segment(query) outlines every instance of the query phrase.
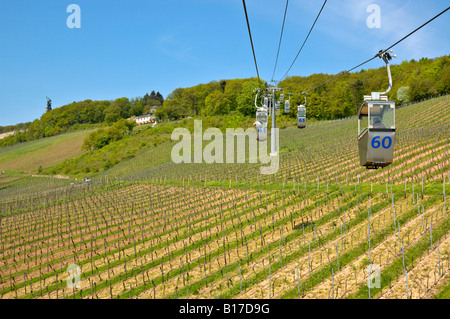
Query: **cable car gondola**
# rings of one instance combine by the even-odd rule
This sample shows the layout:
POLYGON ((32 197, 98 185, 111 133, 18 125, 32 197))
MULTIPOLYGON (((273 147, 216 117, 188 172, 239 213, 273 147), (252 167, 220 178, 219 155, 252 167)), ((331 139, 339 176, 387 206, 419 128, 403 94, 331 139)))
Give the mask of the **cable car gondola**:
POLYGON ((268 113, 267 108, 263 107, 257 109, 256 116, 256 121, 255 123, 257 131, 257 140, 262 141, 266 141, 267 139, 267 133, 268 113))
POLYGON ((290 96, 289 94, 289 99, 285 101, 285 108, 284 113, 287 114, 290 112, 290 96))
POLYGON ((306 107, 303 105, 299 105, 297 108, 297 127, 300 128, 305 128, 306 126, 306 107))
POLYGON ((305 105, 299 105, 297 108, 297 127, 301 129, 304 128, 306 128, 306 93, 305 96, 305 105))
POLYGON ((389 62, 392 58, 390 54, 386 52, 380 53, 379 57, 383 59, 386 64, 389 80, 389 88, 384 92, 373 92, 368 96, 364 96, 364 100, 358 112, 358 141, 360 160, 360 164, 368 169, 374 169, 383 168, 389 165, 393 162, 393 158, 395 139, 395 102, 388 100, 387 96, 383 95, 389 92, 392 87, 392 80, 389 62))
POLYGON ((260 91, 259 88, 256 92, 255 102, 256 112, 256 119, 254 123, 256 127, 257 133, 257 140, 260 141, 266 141, 267 139, 267 133, 268 113, 268 109, 269 99, 265 96, 263 100, 263 105, 262 107, 258 107, 256 102, 257 100, 257 96, 260 91))

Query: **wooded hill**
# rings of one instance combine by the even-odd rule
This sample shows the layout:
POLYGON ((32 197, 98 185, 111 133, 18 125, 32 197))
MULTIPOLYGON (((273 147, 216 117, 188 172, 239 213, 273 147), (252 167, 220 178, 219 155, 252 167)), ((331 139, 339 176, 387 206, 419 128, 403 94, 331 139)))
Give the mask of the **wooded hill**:
MULTIPOLYGON (((96 101, 88 100, 77 102, 62 106, 42 115, 40 119, 32 122, 33 123, 18 124, 14 126, 8 126, 9 131, 17 131, 27 129, 23 132, 19 132, 0 141, 0 146, 6 146, 18 143, 56 135, 72 130, 84 129, 96 124, 103 123, 110 125, 121 119, 125 119, 131 116, 138 116, 149 112, 151 108, 161 106, 165 100, 159 92, 152 91, 151 94, 147 94, 142 97, 138 97, 131 100, 125 97, 119 98, 113 101, 96 101)), ((0 127, 0 132, 2 131, 2 127, 0 127)))
MULTIPOLYGON (((213 81, 186 88, 177 88, 164 99, 159 92, 132 99, 119 98, 114 101, 85 101, 72 103, 55 109, 42 115, 41 119, 26 125, 26 131, 8 137, 0 141, 0 146, 5 146, 21 142, 54 135, 91 124, 104 123, 110 125, 121 119, 146 113, 154 106, 158 107, 156 113, 158 120, 171 120, 189 116, 196 117, 236 114, 253 117, 255 112, 254 107, 254 88, 264 87, 264 83, 260 82, 255 78, 213 81)), ((389 86, 385 64, 380 60, 380 68, 345 74, 338 79, 316 89, 308 93, 307 113, 309 118, 324 119, 335 119, 354 115, 363 100, 363 96, 374 91, 383 91, 389 86)), ((393 81, 393 89, 388 93, 389 99, 399 104, 418 101, 430 97, 450 92, 450 55, 437 58, 405 61, 400 64, 391 66, 393 81)), ((289 93, 300 93, 336 76, 325 74, 314 74, 306 77, 292 76, 279 83, 279 87, 284 88, 286 99, 289 93)), ((296 105, 304 103, 304 97, 300 95, 291 95, 291 117, 295 117, 296 105)), ((0 131, 5 130, 0 126, 0 131)))
MULTIPOLYGON (((167 97, 163 106, 157 110, 157 115, 161 118, 175 119, 181 116, 205 116, 224 115, 235 111, 247 116, 254 116, 254 89, 262 85, 254 78, 250 79, 241 79, 214 81, 187 88, 177 88, 167 97)), ((387 68, 383 66, 377 69, 362 70, 356 73, 349 73, 309 93, 307 107, 309 117, 320 119, 335 119, 354 115, 362 102, 364 94, 369 94, 373 91, 383 91, 388 87, 387 68)), ((447 93, 450 89, 450 58, 449 55, 433 59, 423 58, 419 61, 405 61, 398 65, 392 65, 393 87, 389 94, 389 98, 399 104, 418 101, 429 97, 447 93)), ((285 89, 285 97, 289 93, 300 93, 336 76, 325 74, 314 74, 307 77, 292 76, 279 83, 279 87, 285 89)), ((300 95, 291 95, 291 105, 295 106, 304 103, 304 97, 300 95)), ((291 107, 291 116, 295 117, 296 107, 291 107)), ((384 64, 381 60, 380 64, 384 64)))
MULTIPOLYGON (((259 86, 256 78, 244 79, 214 81, 207 84, 202 84, 188 88, 179 88, 173 91, 167 98, 162 108, 158 109, 158 114, 164 118, 175 118, 179 115, 192 116, 221 115, 236 111, 248 116, 254 116, 254 89, 259 86)), ((388 86, 387 68, 383 66, 377 69, 362 70, 356 73, 349 73, 309 93, 307 107, 308 117, 319 119, 335 119, 355 115, 363 100, 363 96, 374 91, 384 91, 388 86)), ((418 101, 429 97, 447 93, 450 89, 450 56, 445 56, 433 59, 423 58, 419 61, 414 60, 391 66, 391 70, 393 78, 393 87, 389 94, 389 98, 399 104, 418 101)), ((285 97, 288 98, 287 93, 301 93, 337 75, 314 74, 307 77, 291 76, 277 85, 285 90, 285 97)), ((304 97, 300 95, 291 95, 291 117, 295 116, 296 110, 294 106, 304 103, 304 97)), ((381 60, 380 64, 384 64, 381 60)))

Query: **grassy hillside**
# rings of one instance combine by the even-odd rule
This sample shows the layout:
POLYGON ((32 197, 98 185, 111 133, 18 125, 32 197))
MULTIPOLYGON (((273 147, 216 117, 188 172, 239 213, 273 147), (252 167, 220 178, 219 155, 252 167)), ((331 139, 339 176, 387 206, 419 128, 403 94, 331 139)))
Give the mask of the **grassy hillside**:
MULTIPOLYGON (((93 150, 74 157, 67 160, 43 171, 46 174, 62 174, 74 177, 94 176, 98 175, 103 176, 104 171, 118 171, 114 166, 120 164, 119 171, 124 168, 126 172, 128 164, 121 164, 135 157, 142 158, 146 161, 145 167, 156 158, 161 158, 161 154, 166 154, 163 160, 167 162, 170 157, 171 141, 171 135, 173 130, 177 128, 186 128, 193 132, 194 118, 159 123, 154 127, 147 125, 135 127, 132 133, 125 136, 119 140, 109 144, 99 150, 93 150)), ((245 128, 252 127, 254 120, 251 118, 236 114, 225 116, 213 116, 198 118, 202 120, 203 131, 211 127, 220 128, 224 133, 227 127, 241 127, 245 128)), ((281 116, 277 122, 279 127, 292 126, 293 120, 286 116, 281 116)), ((140 169, 137 165, 136 169, 140 169)))
POLYGON ((403 298, 437 298, 448 295, 450 224, 448 201, 450 157, 448 151, 450 132, 450 103, 447 96, 398 109, 394 164, 382 170, 366 170, 359 166, 356 138, 357 123, 355 118, 311 123, 303 131, 291 126, 280 131, 280 170, 275 175, 260 175, 260 164, 173 164, 170 159, 171 140, 141 150, 108 170, 108 176, 98 173, 91 184, 64 185, 38 179, 31 186, 20 176, 0 176, 0 202, 2 245, 0 269, 0 298, 273 298, 364 298, 403 298), (67 268, 71 263, 81 267, 81 288, 72 289, 66 286, 67 268), (369 290, 367 286, 367 267, 370 263, 380 266, 380 286, 369 290))
POLYGON ((44 168, 59 163, 64 160, 82 154, 81 147, 85 138, 93 131, 91 130, 70 133, 23 143, 7 147, 1 149, 0 154, 0 170, 9 171, 21 171, 32 172, 37 171, 40 166, 44 168))

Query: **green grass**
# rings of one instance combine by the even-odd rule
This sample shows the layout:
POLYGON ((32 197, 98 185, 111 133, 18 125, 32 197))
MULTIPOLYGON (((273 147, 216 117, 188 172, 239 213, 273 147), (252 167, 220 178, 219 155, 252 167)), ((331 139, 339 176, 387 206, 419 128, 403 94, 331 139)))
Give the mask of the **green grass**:
POLYGON ((22 143, 6 147, 0 148, 0 163, 13 159, 32 152, 49 146, 55 143, 72 138, 78 136, 82 134, 86 134, 86 131, 80 131, 76 132, 73 132, 50 137, 22 143))
MULTIPOLYGON (((436 299, 450 299, 450 283, 447 283, 442 289, 441 287, 441 291, 437 293, 434 297, 436 299)), ((447 279, 446 277, 447 282, 449 281, 450 277, 450 275, 447 275, 447 279)))
POLYGON ((82 153, 81 146, 85 138, 91 131, 79 131, 51 137, 14 145, 0 149, 0 170, 17 171, 36 171, 40 166, 45 167, 58 163, 64 160, 78 155, 82 153))

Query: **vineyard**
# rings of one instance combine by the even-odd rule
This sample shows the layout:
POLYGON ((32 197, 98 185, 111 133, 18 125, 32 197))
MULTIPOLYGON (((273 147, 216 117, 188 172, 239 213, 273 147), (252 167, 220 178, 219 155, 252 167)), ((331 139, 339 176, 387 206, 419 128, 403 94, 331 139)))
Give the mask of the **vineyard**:
POLYGON ((355 298, 432 298, 445 290, 449 283, 450 257, 450 220, 447 194, 450 187, 449 172, 450 103, 448 95, 399 108, 396 113, 395 163, 382 170, 370 170, 360 167, 356 137, 357 121, 355 117, 332 121, 315 122, 303 130, 292 127, 280 130, 280 168, 274 175, 260 175, 261 164, 174 164, 169 156, 175 142, 165 142, 148 149, 100 174, 90 184, 40 177, 26 177, 10 174, 0 176, 0 298, 89 299, 145 298, 154 299, 220 299, 237 298, 248 299, 319 298, 332 299, 355 298), (378 269, 378 284, 368 288, 369 264, 378 269), (80 270, 80 286, 67 284, 73 274, 67 268, 80 270))

